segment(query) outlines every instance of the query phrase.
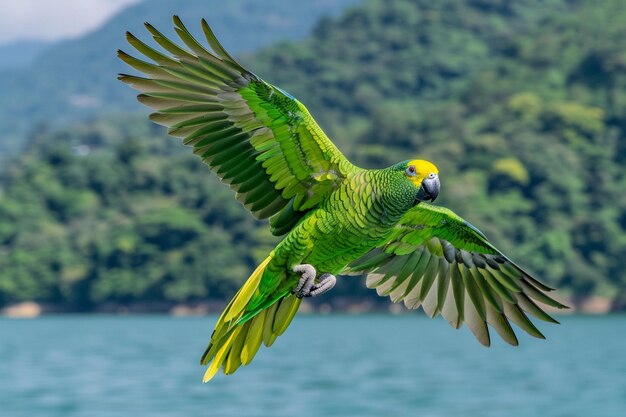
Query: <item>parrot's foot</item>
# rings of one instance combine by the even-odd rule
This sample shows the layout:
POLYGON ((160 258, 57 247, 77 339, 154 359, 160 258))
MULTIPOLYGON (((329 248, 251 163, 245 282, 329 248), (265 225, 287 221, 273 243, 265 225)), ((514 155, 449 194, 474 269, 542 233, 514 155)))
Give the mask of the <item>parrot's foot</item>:
POLYGON ((336 282, 336 277, 329 273, 325 273, 320 276, 317 283, 312 286, 310 293, 305 297, 315 297, 323 294, 331 290, 335 286, 336 282))
POLYGON ((336 283, 336 278, 334 275, 327 273, 320 276, 316 284, 315 280, 316 276, 316 272, 313 266, 308 264, 294 265, 293 271, 301 275, 299 282, 292 291, 298 298, 311 297, 322 295, 332 289, 336 283))

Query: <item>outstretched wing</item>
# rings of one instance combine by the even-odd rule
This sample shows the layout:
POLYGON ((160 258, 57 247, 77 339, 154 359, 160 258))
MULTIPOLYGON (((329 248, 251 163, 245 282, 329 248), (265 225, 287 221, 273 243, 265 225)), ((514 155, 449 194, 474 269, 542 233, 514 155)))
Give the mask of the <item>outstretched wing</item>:
POLYGON ((526 313, 545 321, 556 323, 535 301, 557 308, 568 308, 545 294, 553 290, 533 278, 494 247, 480 231, 448 209, 427 204, 422 202, 407 212, 397 226, 392 237, 385 243, 351 264, 346 272, 356 274, 367 274, 367 287, 376 288, 379 295, 390 297, 393 302, 403 301, 406 306, 413 309, 421 306, 431 318, 441 313, 453 327, 458 328, 465 322, 480 342, 487 346, 491 345, 487 324, 491 325, 505 341, 513 345, 519 344, 517 338, 509 323, 509 319, 531 335, 540 338, 545 338, 528 318, 526 313))
POLYGON ((139 101, 157 110, 149 116, 154 122, 167 126, 170 135, 182 138, 204 162, 237 192, 237 198, 258 218, 271 217, 272 232, 277 235, 287 233, 303 215, 327 196, 353 167, 323 132, 303 105, 289 94, 259 78, 239 65, 220 45, 206 21, 202 19, 202 28, 212 52, 208 50, 192 37, 179 18, 174 16, 175 30, 188 49, 182 49, 146 22, 146 27, 156 41, 168 54, 155 50, 127 32, 127 41, 138 51, 153 62, 146 62, 119 51, 118 56, 133 68, 144 73, 145 77, 120 74, 119 79, 140 91, 139 101))

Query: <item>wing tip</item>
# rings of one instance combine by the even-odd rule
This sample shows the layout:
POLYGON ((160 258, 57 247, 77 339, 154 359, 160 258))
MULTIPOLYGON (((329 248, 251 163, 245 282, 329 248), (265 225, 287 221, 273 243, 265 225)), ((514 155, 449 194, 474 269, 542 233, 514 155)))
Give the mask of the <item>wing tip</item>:
POLYGON ((126 52, 121 49, 118 49, 116 52, 116 56, 126 62, 126 60, 132 58, 132 56, 126 52))
POLYGON ((486 348, 490 348, 491 347, 491 343, 490 336, 488 335, 486 340, 484 340, 478 339, 481 344, 486 348))
POLYGON ((136 81, 142 78, 137 76, 125 73, 118 73, 117 78, 119 80, 127 84, 131 84, 131 85, 136 81))
POLYGON ((174 25, 181 29, 186 29, 179 15, 175 14, 172 17, 172 18, 174 25))
POLYGON ((132 40, 137 40, 137 37, 129 31, 126 31, 125 34, 126 39, 130 42, 132 40))

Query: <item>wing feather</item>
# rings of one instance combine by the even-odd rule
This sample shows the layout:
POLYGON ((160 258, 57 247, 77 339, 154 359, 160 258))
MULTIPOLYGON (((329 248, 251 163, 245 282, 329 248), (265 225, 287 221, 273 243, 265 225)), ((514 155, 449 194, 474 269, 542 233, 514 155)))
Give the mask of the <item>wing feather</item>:
POLYGON ((490 346, 489 325, 509 344, 518 345, 518 339, 510 324, 509 320, 533 337, 545 338, 528 318, 526 313, 540 320, 556 323, 544 310, 541 305, 557 308, 568 308, 546 294, 553 290, 532 277, 495 248, 479 230, 447 209, 421 203, 406 214, 400 221, 391 237, 383 244, 349 265, 346 273, 367 273, 367 286, 376 289, 379 295, 389 295, 393 302, 403 301, 407 308, 415 309, 421 306, 430 318, 440 314, 456 329, 465 322, 477 339, 485 346, 490 346))
POLYGON ((354 168, 322 131, 304 106, 282 90, 267 83, 244 68, 228 54, 218 41, 205 20, 200 23, 208 44, 207 48, 193 37, 179 18, 174 16, 175 31, 184 46, 179 46, 147 22, 145 27, 163 51, 151 47, 130 33, 126 33, 129 44, 151 61, 139 59, 119 50, 120 59, 145 76, 120 74, 119 79, 140 91, 139 101, 156 110, 150 117, 154 122, 168 127, 168 133, 183 140, 219 176, 238 193, 237 198, 258 218, 269 218, 273 234, 283 235, 300 220, 306 212, 320 203, 354 168))

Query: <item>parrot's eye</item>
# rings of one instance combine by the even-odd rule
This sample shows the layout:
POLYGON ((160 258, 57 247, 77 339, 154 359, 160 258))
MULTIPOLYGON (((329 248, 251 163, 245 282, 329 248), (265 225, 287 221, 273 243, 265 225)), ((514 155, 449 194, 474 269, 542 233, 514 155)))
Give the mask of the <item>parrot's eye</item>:
POLYGON ((415 166, 409 166, 405 171, 408 176, 414 176, 416 175, 416 171, 415 166))

